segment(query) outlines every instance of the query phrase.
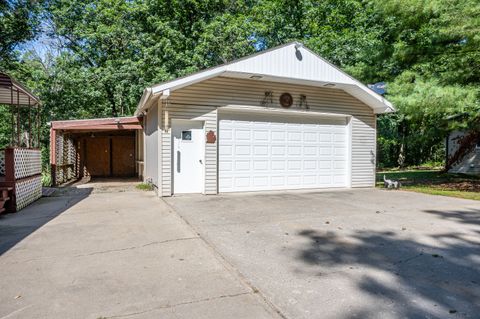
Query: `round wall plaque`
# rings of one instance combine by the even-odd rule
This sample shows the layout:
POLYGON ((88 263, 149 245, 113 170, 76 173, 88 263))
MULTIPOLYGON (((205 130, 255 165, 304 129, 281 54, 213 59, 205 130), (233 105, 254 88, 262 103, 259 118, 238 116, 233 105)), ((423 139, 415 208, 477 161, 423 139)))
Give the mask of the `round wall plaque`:
POLYGON ((281 106, 286 108, 290 107, 293 103, 293 98, 291 94, 287 93, 284 93, 280 95, 279 101, 281 106))

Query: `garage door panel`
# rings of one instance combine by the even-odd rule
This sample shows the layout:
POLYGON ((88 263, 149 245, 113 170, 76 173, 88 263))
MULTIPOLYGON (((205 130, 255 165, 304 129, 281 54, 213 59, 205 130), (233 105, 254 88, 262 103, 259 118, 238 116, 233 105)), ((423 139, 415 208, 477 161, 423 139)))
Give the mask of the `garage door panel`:
POLYGON ((272 145, 271 148, 271 152, 272 156, 285 156, 286 154, 286 146, 284 145, 272 145))
POLYGON ((290 171, 301 171, 302 169, 302 164, 301 160, 290 160, 288 161, 287 170, 290 171))
POLYGON ((296 146, 288 146, 287 149, 287 155, 290 156, 297 156, 301 155, 302 147, 300 146, 294 145, 296 146))
POLYGON ((303 185, 310 186, 315 186, 317 183, 317 175, 305 175, 303 178, 303 185))
POLYGON ((243 156, 241 155, 246 156, 244 155, 250 156, 251 152, 251 146, 249 145, 236 145, 234 155, 238 155, 243 156))
POLYGON ((250 137, 251 131, 248 129, 238 129, 236 130, 235 131, 235 139, 239 141, 243 140, 250 141, 251 137, 251 135, 250 137))
POLYGON ((345 147, 335 147, 334 150, 334 155, 336 156, 345 157, 346 154, 347 156, 347 148, 345 147))
POLYGON ((219 150, 219 156, 232 156, 233 154, 233 146, 228 144, 222 144, 224 145, 220 145, 219 150))
POLYGON ((306 156, 318 156, 318 150, 316 146, 312 145, 313 146, 304 146, 303 149, 303 155, 306 156))
MULTIPOLYGON (((301 139, 302 135, 300 131, 296 131, 292 132, 288 132, 287 134, 288 142, 294 142, 292 143, 299 142, 303 139, 301 139)), ((290 127, 290 129, 295 129, 295 127, 290 127)))
POLYGON ((342 160, 336 160, 332 162, 334 163, 334 169, 342 169, 342 170, 346 168, 346 161, 342 160))
POLYGON ((253 179, 253 186, 256 187, 268 187, 269 183, 269 177, 267 176, 254 176, 253 179))
POLYGON ((257 141, 268 141, 269 139, 269 131, 267 130, 258 130, 254 131, 254 139, 257 141))
POLYGON ((267 156, 269 153, 269 149, 268 145, 254 145, 253 148, 253 155, 258 157, 259 156, 267 156))
POLYGON ((306 171, 317 170, 317 161, 315 160, 305 160, 304 163, 303 169, 306 171))
POLYGON ((334 175, 334 185, 339 186, 340 186, 340 187, 344 185, 346 181, 346 176, 344 175, 334 175))
POLYGON ((239 160, 235 161, 235 170, 240 171, 250 171, 250 160, 239 160))
POLYGON ((286 166, 285 160, 271 160, 271 170, 281 170, 281 171, 285 170, 286 166))
POLYGON ((290 123, 235 120, 225 120, 221 119, 219 127, 219 192, 290 189, 328 187, 345 187, 347 183, 347 159, 348 151, 345 121, 337 121, 340 125, 317 123, 290 123))
POLYGON ((230 160, 226 160, 224 159, 223 161, 219 162, 219 171, 222 172, 229 172, 233 171, 233 162, 230 160))
POLYGON ((318 132, 304 132, 303 137, 303 141, 306 143, 317 143, 318 141, 318 132))
POLYGON ((320 156, 324 155, 327 156, 331 156, 332 154, 332 147, 330 146, 320 146, 319 149, 319 154, 320 156))
POLYGON ((268 168, 269 161, 267 160, 255 160, 253 163, 253 169, 259 171, 267 170, 268 168))

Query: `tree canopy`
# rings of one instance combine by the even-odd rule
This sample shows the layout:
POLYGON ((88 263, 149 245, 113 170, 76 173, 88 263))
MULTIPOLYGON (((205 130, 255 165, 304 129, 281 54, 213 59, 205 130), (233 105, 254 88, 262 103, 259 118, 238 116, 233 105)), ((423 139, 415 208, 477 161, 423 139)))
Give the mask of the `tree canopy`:
POLYGON ((293 40, 301 41, 308 47, 365 83, 386 81, 388 97, 398 109, 398 113, 378 117, 380 165, 392 166, 421 163, 442 158, 443 142, 447 133, 455 129, 474 129, 478 126, 480 105, 480 3, 476 0, 299 0, 94 0, 76 1, 72 0, 16 1, 12 0, 0 3, 0 68, 10 72, 33 88, 43 101, 45 120, 128 115, 133 113, 143 90, 146 86, 167 80, 222 63, 293 40), (49 38, 49 46, 36 53, 34 44, 22 49, 22 44, 40 38, 49 38))

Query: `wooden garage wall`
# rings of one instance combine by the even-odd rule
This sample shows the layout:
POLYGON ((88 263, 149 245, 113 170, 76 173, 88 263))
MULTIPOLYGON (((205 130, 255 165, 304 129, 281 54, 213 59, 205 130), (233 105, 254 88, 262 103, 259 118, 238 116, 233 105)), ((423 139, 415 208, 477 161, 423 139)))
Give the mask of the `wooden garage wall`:
MULTIPOLYGON (((293 110, 301 94, 306 95, 311 111, 347 114, 352 115, 352 187, 374 187, 375 179, 376 137, 376 117, 371 108, 342 90, 271 82, 218 77, 173 91, 168 100, 168 104, 162 107, 162 128, 167 110, 169 123, 172 119, 189 119, 205 121, 206 131, 212 130, 217 134, 217 107, 232 104, 238 105, 261 106, 265 91, 273 91, 273 106, 281 108, 278 102, 279 96, 286 91, 293 95, 294 101, 293 110)), ((171 165, 171 129, 166 132, 162 130, 162 159, 163 165, 162 196, 168 196, 172 194, 171 165)), ((206 194, 217 194, 217 143, 214 144, 206 144, 205 161, 206 168, 205 185, 206 194)))

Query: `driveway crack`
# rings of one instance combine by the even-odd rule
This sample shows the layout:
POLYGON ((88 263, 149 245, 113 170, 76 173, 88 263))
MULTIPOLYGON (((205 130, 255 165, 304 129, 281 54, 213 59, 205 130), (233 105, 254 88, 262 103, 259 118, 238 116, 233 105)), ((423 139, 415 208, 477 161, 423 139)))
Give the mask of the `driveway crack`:
POLYGON ((195 227, 175 209, 175 207, 166 200, 162 199, 162 200, 170 209, 173 212, 187 225, 194 231, 205 244, 214 254, 223 265, 228 270, 244 285, 253 291, 256 295, 260 297, 266 305, 269 311, 273 311, 275 313, 281 318, 288 319, 286 315, 268 298, 246 277, 236 268, 230 263, 227 259, 216 247, 213 243, 209 241, 206 237, 201 235, 199 230, 195 227))
POLYGON ((175 304, 168 304, 161 306, 156 307, 142 311, 135 312, 124 314, 117 315, 106 317, 104 318, 123 318, 143 314, 157 310, 162 309, 167 309, 185 305, 187 305, 199 303, 212 301, 227 298, 232 298, 244 295, 252 294, 252 292, 244 292, 242 293, 232 294, 228 294, 215 297, 206 298, 189 301, 177 303, 175 304))
POLYGON ((127 247, 126 248, 112 249, 108 250, 100 251, 84 254, 75 255, 74 257, 82 257, 96 255, 110 253, 114 252, 118 252, 136 249, 154 245, 162 244, 172 242, 189 240, 198 239, 201 237, 186 237, 184 238, 170 239, 168 240, 151 242, 143 245, 127 247))
POLYGON ((420 254, 417 254, 413 256, 403 259, 393 263, 393 265, 397 265, 399 264, 408 262, 419 257, 423 255, 423 253, 418 253, 420 254))

